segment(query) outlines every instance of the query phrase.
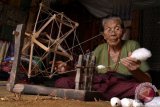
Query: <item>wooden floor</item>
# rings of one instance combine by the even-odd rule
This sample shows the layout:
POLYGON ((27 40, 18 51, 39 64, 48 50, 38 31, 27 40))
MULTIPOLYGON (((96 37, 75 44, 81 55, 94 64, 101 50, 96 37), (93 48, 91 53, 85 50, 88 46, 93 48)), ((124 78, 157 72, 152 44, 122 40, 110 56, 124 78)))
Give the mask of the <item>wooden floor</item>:
POLYGON ((68 99, 64 99, 58 98, 47 96, 30 95, 21 95, 21 97, 17 96, 19 95, 15 95, 12 93, 7 91, 6 88, 6 81, 0 81, 0 107, 111 107, 109 103, 110 102, 104 101, 94 101, 90 102, 74 100, 68 99))

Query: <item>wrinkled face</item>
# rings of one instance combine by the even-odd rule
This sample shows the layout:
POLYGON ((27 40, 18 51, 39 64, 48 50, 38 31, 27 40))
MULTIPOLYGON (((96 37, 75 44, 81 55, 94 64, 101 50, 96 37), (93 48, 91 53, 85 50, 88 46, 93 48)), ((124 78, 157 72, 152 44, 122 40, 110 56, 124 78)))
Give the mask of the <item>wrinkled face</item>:
POLYGON ((120 44, 122 36, 123 36, 123 29, 122 29, 120 21, 115 19, 110 19, 106 21, 104 25, 104 38, 110 46, 116 46, 120 44))

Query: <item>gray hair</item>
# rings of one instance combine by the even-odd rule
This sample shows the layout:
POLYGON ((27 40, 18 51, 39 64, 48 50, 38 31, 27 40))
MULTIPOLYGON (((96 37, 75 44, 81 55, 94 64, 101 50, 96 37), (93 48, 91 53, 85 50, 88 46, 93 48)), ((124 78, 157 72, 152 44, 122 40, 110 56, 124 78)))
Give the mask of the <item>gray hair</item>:
POLYGON ((120 24, 123 29, 124 27, 124 26, 123 22, 120 17, 107 17, 109 18, 104 18, 102 21, 102 26, 104 27, 107 21, 108 22, 110 20, 115 20, 119 21, 120 24))

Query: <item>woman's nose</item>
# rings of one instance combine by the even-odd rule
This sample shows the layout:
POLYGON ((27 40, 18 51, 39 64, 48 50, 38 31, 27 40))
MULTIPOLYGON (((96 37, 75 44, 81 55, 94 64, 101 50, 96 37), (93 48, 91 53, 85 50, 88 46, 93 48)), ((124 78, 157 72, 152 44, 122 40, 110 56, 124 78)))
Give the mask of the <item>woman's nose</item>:
POLYGON ((115 34, 115 30, 113 29, 111 29, 110 34, 114 36, 115 34))

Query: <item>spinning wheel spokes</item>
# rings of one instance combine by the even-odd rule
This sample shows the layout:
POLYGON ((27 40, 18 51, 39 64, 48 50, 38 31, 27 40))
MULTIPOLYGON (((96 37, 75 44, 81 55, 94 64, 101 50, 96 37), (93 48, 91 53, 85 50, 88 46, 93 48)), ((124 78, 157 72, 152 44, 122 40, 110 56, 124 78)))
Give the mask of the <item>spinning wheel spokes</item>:
POLYGON ((49 68, 49 64, 48 61, 55 61, 57 56, 61 56, 69 58, 69 60, 73 60, 73 56, 71 55, 72 53, 68 51, 66 51, 66 48, 69 48, 70 45, 66 44, 68 43, 66 39, 67 39, 78 26, 78 24, 67 17, 62 13, 55 12, 53 15, 53 13, 54 11, 49 12, 49 13, 48 17, 46 14, 46 19, 42 18, 44 20, 42 21, 40 20, 42 16, 40 15, 43 13, 47 13, 48 12, 48 8, 47 11, 43 10, 44 7, 43 4, 41 4, 34 27, 33 33, 26 33, 27 36, 29 41, 25 44, 22 50, 23 55, 24 54, 26 50, 30 49, 28 52, 30 57, 29 60, 28 77, 31 77, 33 73, 31 72, 37 73, 37 71, 42 71, 51 70, 50 74, 51 73, 53 72, 54 62, 49 68), (43 67, 41 68, 38 64, 37 66, 35 62, 34 64, 32 63, 36 60, 34 59, 35 55, 37 58, 37 63, 42 63, 44 66, 44 62, 47 62, 47 67, 46 65, 43 67))

